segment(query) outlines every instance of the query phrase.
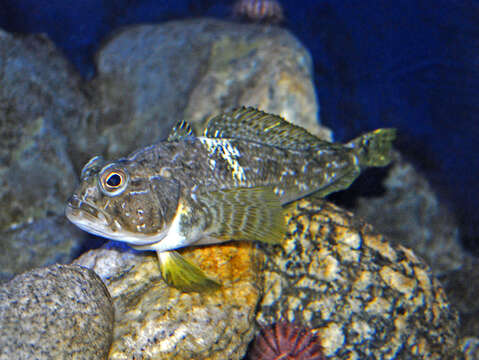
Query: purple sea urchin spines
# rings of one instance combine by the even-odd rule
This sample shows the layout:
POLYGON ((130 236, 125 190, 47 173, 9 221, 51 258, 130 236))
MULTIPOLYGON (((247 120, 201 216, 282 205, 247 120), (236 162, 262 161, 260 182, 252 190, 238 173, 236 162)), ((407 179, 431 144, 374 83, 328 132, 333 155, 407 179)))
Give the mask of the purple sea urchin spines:
POLYGON ((234 4, 233 11, 233 15, 238 18, 253 22, 259 22, 272 23, 274 24, 282 22, 284 18, 283 10, 282 6, 280 2, 276 0, 239 0, 234 4))
POLYGON ((281 322, 262 329, 261 333, 257 337, 253 343, 250 350, 248 359, 253 360, 325 360, 319 338, 310 329, 298 326, 292 323, 285 322, 281 322))

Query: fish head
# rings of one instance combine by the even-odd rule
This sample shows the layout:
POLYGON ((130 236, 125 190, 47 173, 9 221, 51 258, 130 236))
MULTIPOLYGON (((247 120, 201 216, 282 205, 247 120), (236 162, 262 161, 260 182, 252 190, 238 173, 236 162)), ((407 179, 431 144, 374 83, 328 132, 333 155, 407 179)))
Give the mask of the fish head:
POLYGON ((180 186, 171 176, 168 171, 152 173, 151 169, 137 162, 124 159, 106 163, 101 157, 94 157, 83 168, 81 174, 81 183, 68 201, 66 209, 66 215, 68 219, 80 228, 91 233, 110 239, 127 242, 133 245, 148 245, 156 242, 165 237, 176 213, 178 206, 180 186))

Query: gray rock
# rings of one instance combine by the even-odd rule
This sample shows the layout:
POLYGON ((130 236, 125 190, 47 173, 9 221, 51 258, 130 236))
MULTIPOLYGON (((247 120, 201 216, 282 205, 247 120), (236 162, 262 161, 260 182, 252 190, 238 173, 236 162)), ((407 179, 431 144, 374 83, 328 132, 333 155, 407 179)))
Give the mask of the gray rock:
POLYGON ((24 131, 31 123, 39 118, 43 118, 64 135, 68 134, 69 142, 69 153, 75 153, 85 150, 89 151, 96 150, 96 138, 92 136, 94 132, 93 126, 97 118, 89 106, 90 102, 87 90, 83 87, 81 79, 61 53, 47 37, 43 35, 22 36, 12 35, 0 30, 0 116, 2 120, 0 124, 1 143, 0 156, 0 163, 4 164, 10 162, 10 153, 22 136, 24 131), (93 132, 85 133, 90 128, 93 132))
POLYGON ((41 117, 32 120, 22 128, 22 134, 8 153, 8 159, 0 165, 0 199, 2 215, 0 219, 0 236, 2 237, 0 257, 0 280, 7 280, 14 275, 35 267, 54 263, 71 261, 80 244, 80 232, 65 220, 64 215, 65 200, 70 196, 77 182, 75 173, 66 151, 66 139, 57 131, 47 119, 41 117))
POLYGON ((80 241, 78 229, 64 221, 63 211, 65 200, 69 197, 77 182, 75 172, 68 153, 80 153, 82 142, 92 143, 81 129, 89 117, 88 101, 81 87, 80 78, 72 70, 62 55, 45 36, 14 36, 0 30, 0 227, 0 281, 11 278, 15 274, 39 266, 57 262, 70 262, 77 250, 80 241), (66 134, 71 134, 69 141, 66 134))
POLYGON ((379 198, 360 198, 354 210, 355 214, 363 217, 390 240, 395 244, 400 244, 411 248, 429 264, 437 276, 448 271, 458 269, 462 264, 465 255, 460 243, 458 226, 453 214, 441 203, 426 179, 418 172, 396 152, 394 162, 384 184, 386 191, 384 195, 379 198))
POLYGON ((460 315, 461 323, 460 332, 462 337, 479 337, 479 259, 469 256, 464 259, 464 263, 460 268, 441 275, 439 278, 443 285, 448 297, 458 310, 460 315))
POLYGON ((102 120, 100 133, 107 137, 109 145, 107 157, 114 158, 166 137, 170 128, 181 119, 202 123, 206 117, 217 114, 227 108, 243 105, 252 105, 284 116, 290 121, 301 124, 316 133, 321 133, 317 125, 318 108, 312 81, 312 64, 310 55, 290 33, 280 28, 238 24, 210 19, 198 19, 157 25, 145 25, 128 28, 111 38, 97 54, 98 75, 91 85, 98 92, 93 98, 97 101, 101 111, 102 120))
POLYGON ((0 360, 20 359, 106 359, 112 339, 114 314, 110 296, 103 283, 93 271, 78 266, 62 265, 54 265, 49 267, 37 269, 17 276, 10 281, 0 286, 0 360))

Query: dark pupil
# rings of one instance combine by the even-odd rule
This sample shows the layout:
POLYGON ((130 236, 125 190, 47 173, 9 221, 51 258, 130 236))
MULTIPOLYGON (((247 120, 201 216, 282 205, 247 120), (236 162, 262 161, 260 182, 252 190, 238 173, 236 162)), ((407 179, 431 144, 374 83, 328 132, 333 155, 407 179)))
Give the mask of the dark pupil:
POLYGON ((106 182, 110 187, 116 187, 120 185, 121 183, 121 179, 120 175, 116 174, 113 174, 109 176, 106 182))

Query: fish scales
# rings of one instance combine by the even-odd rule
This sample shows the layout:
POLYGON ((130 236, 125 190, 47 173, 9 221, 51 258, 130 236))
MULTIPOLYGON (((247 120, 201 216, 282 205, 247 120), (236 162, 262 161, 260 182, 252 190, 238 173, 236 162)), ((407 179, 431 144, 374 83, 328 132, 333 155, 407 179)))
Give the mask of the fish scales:
POLYGON ((255 240, 277 244, 284 236, 286 228, 282 207, 287 203, 311 194, 322 196, 348 187, 366 166, 386 166, 390 160, 390 148, 395 136, 394 129, 379 129, 359 137, 344 145, 322 141, 301 128, 287 122, 278 116, 243 107, 212 118, 205 129, 204 136, 195 136, 187 123, 183 120, 173 130, 167 140, 136 151, 125 158, 106 163, 101 157, 93 157, 82 170, 80 186, 68 201, 66 215, 71 221, 84 230, 107 238, 126 242, 138 249, 157 251, 163 278, 171 285, 185 291, 199 291, 220 286, 217 282, 205 275, 198 267, 190 263, 174 250, 182 247, 217 243, 233 240, 255 240))
MULTIPOLYGON (((337 177, 343 173, 344 169, 358 163, 354 150, 346 148, 334 152, 322 149, 308 150, 283 149, 278 147, 251 141, 231 139, 209 139, 200 137, 171 142, 160 143, 156 145, 137 152, 127 158, 127 162, 136 163, 142 167, 145 179, 154 176, 161 175, 167 172, 178 181, 185 195, 191 192, 211 191, 241 187, 252 187, 271 186, 279 194, 280 200, 283 204, 317 190, 335 181, 337 177)), ((353 171, 359 171, 359 167, 355 165, 353 171)))

